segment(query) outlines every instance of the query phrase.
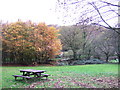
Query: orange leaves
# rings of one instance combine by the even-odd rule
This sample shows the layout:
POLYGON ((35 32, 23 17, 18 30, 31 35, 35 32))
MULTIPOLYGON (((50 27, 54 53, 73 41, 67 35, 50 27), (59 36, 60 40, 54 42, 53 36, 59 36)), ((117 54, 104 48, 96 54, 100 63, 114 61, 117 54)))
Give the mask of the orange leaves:
POLYGON ((24 37, 20 35, 16 37, 19 39, 24 37))
POLYGON ((49 57, 54 57, 54 55, 58 55, 62 47, 59 38, 58 40, 59 31, 60 30, 58 30, 54 27, 50 27, 45 24, 46 23, 41 23, 37 24, 30 22, 32 21, 25 22, 19 21, 17 22, 4 25, 3 30, 3 40, 6 45, 7 43, 7 46, 11 45, 13 48, 7 47, 8 49, 12 51, 13 50, 14 52, 20 50, 21 53, 23 50, 24 54, 25 52, 28 53, 28 51, 33 54, 35 58, 36 56, 37 55, 38 55, 40 59, 42 56, 42 59, 47 58, 45 57, 51 58, 49 57), (35 52, 32 51, 34 50, 35 52), (36 52, 37 54, 34 53, 36 52), (12 49, 14 48, 14 50, 12 49))
POLYGON ((38 23, 40 24, 36 25, 36 29, 34 31, 34 37, 32 37, 37 39, 35 42, 35 44, 36 50, 42 52, 40 53, 45 52, 47 53, 44 53, 44 57, 46 54, 46 57, 51 57, 51 58, 55 56, 56 55, 58 55, 62 47, 59 39, 58 38, 59 33, 58 35, 59 30, 58 30, 54 27, 49 27, 43 23, 38 23))

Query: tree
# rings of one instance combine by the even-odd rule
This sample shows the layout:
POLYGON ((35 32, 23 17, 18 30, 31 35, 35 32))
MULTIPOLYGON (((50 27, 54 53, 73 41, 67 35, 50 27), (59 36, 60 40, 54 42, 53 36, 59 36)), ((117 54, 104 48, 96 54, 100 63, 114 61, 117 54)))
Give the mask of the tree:
MULTIPOLYGON (((118 57, 118 59, 120 55, 119 54, 120 49, 119 48, 119 43, 118 43, 120 39, 120 26, 118 21, 120 17, 120 12, 119 14, 120 7, 120 3, 118 1, 120 0, 97 0, 93 1, 95 0, 90 1, 84 0, 58 0, 57 5, 57 11, 60 12, 63 17, 62 17, 65 24, 71 24, 72 21, 72 24, 80 24, 84 22, 82 21, 88 21, 90 22, 86 24, 89 25, 99 26, 107 29, 108 29, 108 32, 114 31, 115 34, 113 35, 116 35, 113 40, 116 40, 112 42, 116 42, 117 41, 116 45, 111 45, 115 48, 118 48, 116 49, 115 49, 118 57)), ((99 51, 98 48, 97 50, 99 51)))
POLYGON ((95 27, 90 26, 86 25, 76 25, 72 26, 65 26, 61 27, 60 31, 61 35, 60 38, 63 45, 63 50, 72 50, 73 52, 73 56, 74 60, 79 59, 81 59, 81 55, 86 56, 85 59, 90 59, 91 53, 91 43, 92 43, 94 39, 93 37, 93 33, 95 33, 94 31, 96 30, 95 27), (79 54, 79 58, 77 57, 79 54))
MULTIPOLYGON (((81 20, 82 17, 83 20, 87 20, 89 17, 91 22, 88 23, 90 24, 97 25, 114 31, 118 33, 119 35, 120 33, 120 28, 114 25, 118 24, 116 23, 113 25, 110 23, 109 22, 110 20, 117 19, 120 17, 120 14, 118 13, 119 9, 118 9, 120 6, 117 2, 119 1, 117 0, 112 0, 108 1, 104 0, 91 1, 83 0, 58 0, 57 4, 57 8, 58 12, 62 11, 61 14, 63 11, 63 17, 62 17, 65 22, 65 23, 69 23, 69 21, 70 20, 70 22, 73 21, 71 22, 78 23, 82 23, 78 20, 81 20), (67 17, 68 18, 70 19, 68 20, 67 17), (109 18, 108 16, 109 14, 109 18)), ((117 20, 115 21, 117 22, 117 20)))
POLYGON ((63 46, 64 45, 69 49, 73 51, 73 57, 75 61, 77 58, 77 50, 79 50, 81 46, 82 43, 81 38, 82 38, 81 33, 78 27, 72 26, 68 26, 70 27, 62 27, 60 31, 61 35, 60 38, 62 42, 63 46))
POLYGON ((17 22, 8 24, 3 24, 2 28, 3 38, 3 56, 4 58, 4 53, 6 53, 9 57, 6 58, 10 58, 11 62, 12 61, 23 63, 28 63, 32 62, 32 58, 35 56, 33 54, 35 50, 34 49, 31 42, 29 42, 29 38, 30 34, 29 36, 30 29, 28 25, 26 25, 28 24, 20 21, 17 22))
POLYGON ((110 36, 109 38, 110 32, 109 33, 107 29, 106 31, 103 31, 103 34, 99 37, 101 38, 95 39, 98 41, 94 42, 97 44, 95 44, 97 49, 98 49, 99 55, 100 53, 102 57, 104 55, 106 58, 106 62, 108 62, 110 56, 113 56, 115 52, 114 49, 114 48, 111 42, 112 40, 112 39, 110 36))
POLYGON ((6 58, 10 58, 13 63, 13 61, 18 62, 24 64, 32 64, 34 62, 46 63, 48 59, 53 58, 54 56, 59 54, 61 49, 61 44, 59 39, 58 38, 58 31, 57 29, 53 27, 49 27, 43 23, 36 24, 31 22, 32 21, 24 22, 20 21, 13 23, 7 23, 2 25, 2 31, 3 37, 2 35, 3 47, 3 55, 4 61, 6 58), (7 55, 7 57, 4 56, 7 55))
MULTIPOLYGON (((109 24, 108 24, 107 20, 105 20, 101 13, 99 8, 95 5, 95 2, 91 2, 93 3, 88 3, 93 6, 93 7, 97 12, 102 21, 108 26, 101 25, 97 23, 93 23, 96 25, 99 25, 104 27, 108 29, 110 29, 114 31, 120 35, 120 30, 119 32, 120 28, 118 27, 114 27, 109 24)), ((109 6, 111 6, 120 7, 120 5, 116 5, 109 2, 99 0, 101 1, 99 2, 101 2, 109 6)), ((114 17, 120 17, 119 13, 117 12, 118 11, 110 8, 109 10, 104 13, 108 12, 112 12, 111 11, 117 15, 115 16, 114 17)), ((102 7, 106 7, 104 6, 106 5, 102 6, 102 7)), ((118 10, 119 12, 119 9, 118 10)), ((113 17, 112 17, 112 18, 113 18, 113 17)))
POLYGON ((57 38, 59 34, 57 33, 60 31, 55 28, 51 26, 52 27, 49 27, 43 23, 41 23, 39 24, 35 27, 33 32, 31 33, 31 37, 33 44, 34 42, 34 46, 36 49, 36 57, 40 62, 40 59, 42 63, 44 63, 50 58, 54 58, 54 56, 60 54, 61 46, 62 48, 60 40, 58 39, 57 38))
POLYGON ((120 35, 114 31, 111 31, 110 34, 109 38, 110 37, 111 38, 111 42, 113 46, 115 51, 115 55, 117 55, 119 62, 120 65, 120 35))
POLYGON ((2 22, 0 22, 0 60, 1 58, 0 63, 2 63, 2 28, 1 30, 2 26, 2 22))

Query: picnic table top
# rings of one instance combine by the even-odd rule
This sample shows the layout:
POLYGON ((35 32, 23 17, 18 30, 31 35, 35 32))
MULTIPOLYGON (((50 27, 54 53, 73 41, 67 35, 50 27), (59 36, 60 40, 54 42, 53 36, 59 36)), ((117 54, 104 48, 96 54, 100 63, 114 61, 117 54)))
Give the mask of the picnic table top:
POLYGON ((27 69, 23 69, 25 70, 20 70, 20 72, 31 72, 38 73, 45 72, 45 70, 39 70, 27 69))

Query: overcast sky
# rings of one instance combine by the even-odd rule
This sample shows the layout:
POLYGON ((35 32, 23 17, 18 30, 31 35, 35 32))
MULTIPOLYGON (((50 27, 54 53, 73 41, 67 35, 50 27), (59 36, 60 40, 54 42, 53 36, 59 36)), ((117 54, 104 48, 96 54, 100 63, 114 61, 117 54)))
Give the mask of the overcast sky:
POLYGON ((55 11, 54 13, 55 9, 55 6, 56 0, 0 0, 0 20, 2 20, 4 22, 8 21, 9 22, 14 22, 18 20, 19 19, 21 19, 23 21, 32 20, 34 22, 45 22, 47 24, 56 24, 57 22, 57 17, 55 11))
MULTIPOLYGON (((56 1, 58 0, 0 0, 0 20, 2 20, 4 22, 14 22, 18 20, 19 19, 21 19, 23 21, 31 20, 33 22, 45 22, 47 24, 57 24, 61 25, 63 24, 62 19, 65 19, 62 16, 62 14, 58 12, 56 14, 55 10, 56 6, 56 1)), ((68 17, 67 20, 70 21, 71 24, 74 22, 68 17)), ((117 22, 114 20, 112 21, 108 21, 111 23, 117 22)), ((74 15, 72 15, 72 18, 77 17, 74 15)), ((95 0, 91 0, 93 1, 95 0)), ((113 1, 115 0, 111 0, 113 1)), ((64 13, 66 13, 65 11, 64 13)), ((110 14, 109 15, 110 17, 110 14)))

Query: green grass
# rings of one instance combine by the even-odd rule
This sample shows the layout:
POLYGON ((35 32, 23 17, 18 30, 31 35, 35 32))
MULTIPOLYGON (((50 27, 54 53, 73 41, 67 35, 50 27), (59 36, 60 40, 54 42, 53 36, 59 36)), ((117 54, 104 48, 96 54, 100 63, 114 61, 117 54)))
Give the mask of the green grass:
POLYGON ((118 77, 118 64, 95 64, 93 65, 86 65, 68 66, 45 66, 27 67, 2 67, 2 88, 36 88, 108 88, 113 87, 117 88, 118 87, 117 83, 118 77), (23 74, 18 71, 21 69, 31 69, 42 70, 46 70, 47 72, 45 73, 52 75, 47 79, 49 80, 27 80, 29 81, 21 80, 15 81, 13 76, 11 75, 18 75, 23 74))
POLYGON ((108 62, 113 63, 118 63, 120 61, 118 60, 111 60, 108 62))

